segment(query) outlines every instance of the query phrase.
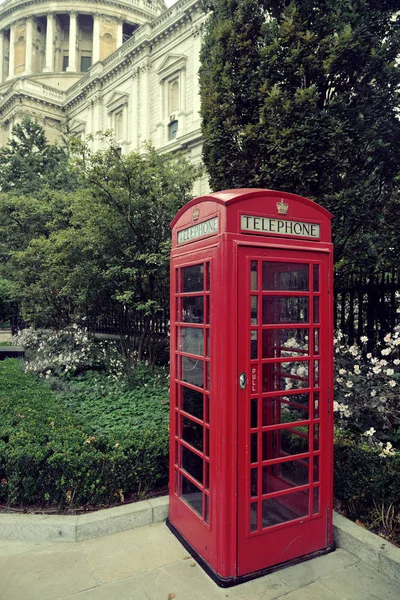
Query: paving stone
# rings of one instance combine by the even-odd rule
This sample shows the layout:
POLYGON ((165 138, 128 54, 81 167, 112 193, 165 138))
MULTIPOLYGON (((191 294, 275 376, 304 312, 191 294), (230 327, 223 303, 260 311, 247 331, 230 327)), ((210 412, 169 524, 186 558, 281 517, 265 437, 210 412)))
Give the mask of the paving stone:
POLYGON ((233 600, 274 600, 283 596, 291 591, 291 588, 280 579, 277 574, 272 574, 226 589, 226 597, 230 598, 233 600))
POLYGON ((112 535, 80 542, 81 547, 101 583, 106 583, 127 577, 183 559, 187 554, 184 548, 166 527, 164 523, 160 523, 145 527, 112 535))
POLYGON ((16 555, 38 550, 46 547, 54 545, 55 542, 27 542, 21 541, 1 540, 0 538, 0 558, 3 558, 16 555))
POLYGON ((390 580, 361 562, 344 570, 338 575, 331 575, 321 579, 321 583, 327 588, 344 600, 398 600, 400 597, 400 584, 390 580))
POLYGON ((344 600, 344 596, 338 596, 329 590, 318 582, 315 582, 306 586, 293 591, 290 593, 284 596, 284 600, 338 600, 340 597, 340 600, 344 600))
POLYGON ((81 550, 77 544, 63 543, 54 545, 35 551, 0 559, 0 600, 55 600, 99 585, 90 566, 81 550))
POLYGON ((63 600, 151 600, 139 579, 139 576, 135 576, 115 582, 103 585, 99 587, 88 590, 63 598, 63 600))
POLYGON ((147 593, 152 600, 167 600, 169 596, 178 600, 219 600, 226 599, 229 590, 219 588, 197 564, 192 560, 184 560, 150 572, 141 575, 140 579, 147 593))
POLYGON ((338 548, 335 552, 289 567, 277 572, 277 575, 288 585, 293 589, 296 589, 307 585, 315 581, 319 578, 335 573, 358 562, 358 559, 353 555, 338 548))

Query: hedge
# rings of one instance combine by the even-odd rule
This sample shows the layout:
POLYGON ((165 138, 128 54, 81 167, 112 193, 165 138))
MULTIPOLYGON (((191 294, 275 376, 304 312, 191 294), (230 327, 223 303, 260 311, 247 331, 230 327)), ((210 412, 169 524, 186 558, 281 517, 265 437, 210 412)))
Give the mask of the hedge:
POLYGON ((363 524, 381 529, 396 541, 400 541, 400 452, 389 456, 382 456, 379 450, 366 442, 357 441, 351 434, 337 429, 335 434, 334 463, 334 490, 335 500, 339 501, 341 509, 351 518, 359 521, 363 524))
POLYGON ((120 501, 128 494, 144 495, 167 484, 168 470, 168 428, 148 424, 142 428, 120 430, 115 433, 93 435, 64 404, 45 381, 41 381, 23 372, 23 364, 17 360, 6 360, 0 363, 0 502, 10 506, 23 505, 55 505, 61 507, 69 505, 101 505, 120 501))

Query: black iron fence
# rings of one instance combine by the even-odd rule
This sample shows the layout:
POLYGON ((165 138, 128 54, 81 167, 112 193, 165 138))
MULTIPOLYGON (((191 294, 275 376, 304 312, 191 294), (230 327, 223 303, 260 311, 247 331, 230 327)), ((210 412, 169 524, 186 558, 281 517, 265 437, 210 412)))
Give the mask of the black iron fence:
MULTIPOLYGON (((351 345, 363 336, 368 337, 368 350, 372 352, 377 345, 396 325, 400 324, 400 271, 383 272, 353 275, 345 280, 338 275, 336 276, 334 298, 334 326, 342 331, 351 345)), ((138 352, 141 357, 145 356, 153 360, 169 343, 169 314, 161 312, 153 317, 112 307, 108 308, 98 315, 90 315, 79 322, 93 333, 119 337, 127 346, 138 352)), ((16 310, 11 322, 13 335, 27 326, 16 310)))
POLYGON ((345 281, 341 280, 340 276, 336 277, 335 286, 334 311, 335 329, 340 329, 345 335, 350 345, 359 341, 362 336, 368 337, 368 350, 373 351, 386 334, 392 331, 394 327, 400 323, 400 270, 399 271, 383 272, 353 275, 345 281))

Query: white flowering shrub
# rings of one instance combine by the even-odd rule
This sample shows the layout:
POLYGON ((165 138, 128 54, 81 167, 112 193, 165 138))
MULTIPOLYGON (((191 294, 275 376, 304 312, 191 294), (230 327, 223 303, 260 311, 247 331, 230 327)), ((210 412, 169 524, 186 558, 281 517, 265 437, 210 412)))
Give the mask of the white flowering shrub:
POLYGON ((366 352, 365 345, 368 340, 365 336, 361 338, 362 346, 353 345, 349 347, 344 342, 344 338, 339 330, 335 340, 335 397, 334 408, 337 424, 358 432, 371 443, 380 446, 382 456, 386 456, 394 453, 396 445, 400 446, 400 327, 396 327, 392 333, 387 334, 375 355, 366 352))
POLYGON ((52 375, 63 376, 70 374, 74 375, 90 370, 104 370, 108 372, 110 377, 117 378, 123 374, 123 362, 114 342, 110 341, 97 341, 89 334, 87 330, 74 325, 61 330, 40 330, 29 328, 21 331, 14 339, 14 343, 25 347, 25 371, 34 373, 49 379, 52 375))

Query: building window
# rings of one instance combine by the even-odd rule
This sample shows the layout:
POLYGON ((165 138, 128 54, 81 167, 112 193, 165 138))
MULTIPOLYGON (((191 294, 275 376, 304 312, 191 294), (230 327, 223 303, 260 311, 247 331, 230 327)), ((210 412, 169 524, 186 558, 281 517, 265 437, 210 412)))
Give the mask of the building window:
POLYGON ((171 122, 170 122, 168 126, 168 140, 172 140, 176 138, 178 129, 178 122, 179 121, 175 120, 171 122))
POLYGON ((92 57, 90 56, 82 56, 81 59, 81 69, 80 67, 81 72, 87 72, 90 68, 92 65, 92 57))
POLYGON ((62 66, 62 70, 64 73, 67 69, 69 65, 69 57, 68 55, 64 55, 63 57, 62 66))
POLYGON ((121 140, 123 136, 123 112, 122 110, 114 114, 114 126, 115 136, 116 140, 121 140))
POLYGON ((179 83, 178 78, 174 80, 169 82, 168 85, 168 113, 170 114, 174 112, 179 110, 179 83))

